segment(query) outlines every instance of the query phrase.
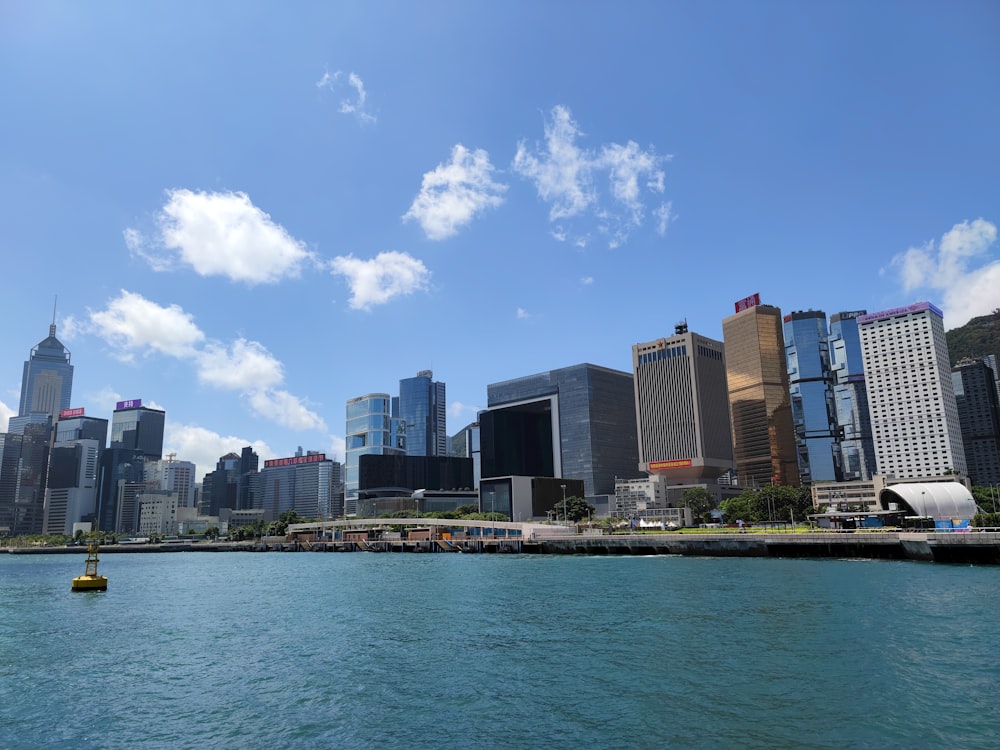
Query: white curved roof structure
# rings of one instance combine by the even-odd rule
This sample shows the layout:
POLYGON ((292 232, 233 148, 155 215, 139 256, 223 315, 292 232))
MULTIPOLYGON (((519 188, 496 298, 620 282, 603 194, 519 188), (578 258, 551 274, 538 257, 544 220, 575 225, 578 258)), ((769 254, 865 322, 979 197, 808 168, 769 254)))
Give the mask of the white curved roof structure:
POLYGON ((977 513, 977 506, 969 490, 963 485, 957 482, 942 482, 938 483, 912 483, 891 485, 882 490, 879 497, 880 506, 888 510, 890 502, 895 502, 911 510, 914 515, 943 519, 970 519, 977 513))

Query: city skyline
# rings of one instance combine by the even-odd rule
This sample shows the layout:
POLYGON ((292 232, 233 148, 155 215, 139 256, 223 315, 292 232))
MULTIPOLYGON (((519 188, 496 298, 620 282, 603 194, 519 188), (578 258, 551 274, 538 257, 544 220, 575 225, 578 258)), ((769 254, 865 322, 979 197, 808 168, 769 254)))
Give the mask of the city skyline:
POLYGON ((5 334, 0 343, 0 424, 17 412, 22 364, 55 314, 59 340, 74 354, 73 406, 108 420, 117 400, 136 399, 167 413, 163 449, 208 471, 220 456, 251 444, 263 459, 292 455, 299 445, 344 460, 344 404, 360 394, 395 391, 397 381, 427 369, 448 386, 448 433, 474 421, 489 384, 585 362, 629 373, 632 345, 668 335, 678 321, 717 341, 733 302, 753 293, 784 310, 885 310, 928 298, 944 311, 947 330, 1000 306, 996 224, 1000 220, 999 145, 992 132, 1000 104, 986 95, 1000 71, 995 5, 842 4, 832 7, 711 2, 697 7, 640 2, 616 9, 575 4, 487 6, 304 5, 291 12, 250 1, 235 15, 220 6, 198 13, 168 5, 91 7, 14 2, 0 31, 0 74, 8 85, 10 115, 0 125, 0 191, 5 209, 5 334))

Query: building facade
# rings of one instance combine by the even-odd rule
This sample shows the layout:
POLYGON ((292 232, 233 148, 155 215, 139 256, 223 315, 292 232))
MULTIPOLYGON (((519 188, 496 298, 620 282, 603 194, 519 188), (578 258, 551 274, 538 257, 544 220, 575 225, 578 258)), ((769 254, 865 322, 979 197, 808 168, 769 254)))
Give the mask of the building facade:
POLYGON ((839 442, 836 458, 838 475, 842 481, 868 481, 875 475, 876 466, 867 391, 857 318, 866 314, 865 310, 835 313, 830 319, 830 334, 829 343, 833 381, 833 393, 839 442))
POLYGON ((961 360, 952 369, 952 377, 969 478, 973 485, 987 486, 1000 484, 1000 405, 997 398, 994 372, 984 358, 961 360))
POLYGON ((750 486, 765 486, 771 484, 798 486, 799 481, 782 326, 782 310, 773 306, 760 304, 758 294, 736 303, 736 313, 722 320, 735 462, 738 483, 750 486))
POLYGON ((967 469, 941 310, 928 302, 862 315, 858 319, 878 473, 900 479, 956 473, 966 475, 967 469))
POLYGON ((32 349, 24 364, 18 415, 10 419, 8 432, 23 434, 23 426, 33 419, 38 422, 38 415, 47 414, 51 424, 60 412, 70 407, 73 373, 70 353, 56 337, 56 327, 54 323, 49 328, 49 335, 32 349))
POLYGON ((326 458, 325 454, 312 451, 303 454, 300 448, 295 456, 265 461, 259 476, 260 509, 264 509, 264 519, 270 521, 276 520, 284 512, 295 511, 300 518, 330 520, 343 514, 338 490, 341 482, 341 464, 326 458))
POLYGON ((99 458, 104 445, 96 439, 71 439, 55 442, 50 450, 44 508, 43 533, 72 535, 75 524, 93 520, 96 505, 99 458))
POLYGON ((344 475, 344 515, 356 514, 359 486, 359 460, 361 455, 406 455, 406 424, 392 410, 394 400, 386 393, 375 393, 348 400, 346 407, 346 439, 344 475))
POLYGON ((482 478, 512 476, 582 479, 586 498, 613 494, 615 478, 640 476, 632 374, 588 364, 581 364, 486 386, 488 409, 479 414, 482 478))
POLYGON ((178 507, 189 508, 194 507, 196 476, 196 467, 194 463, 187 461, 177 461, 171 453, 167 458, 159 461, 152 460, 144 462, 144 480, 147 485, 156 489, 176 493, 178 507))
POLYGON ((478 488, 482 474, 481 467, 480 426, 478 422, 472 422, 454 435, 449 440, 449 455, 473 459, 473 488, 478 488))
POLYGON ((139 399, 118 402, 112 416, 110 447, 129 450, 139 450, 147 459, 160 460, 162 456, 165 422, 165 411, 144 407, 139 399))
POLYGON ((406 441, 405 445, 407 456, 447 456, 448 440, 446 422, 447 408, 445 383, 433 381, 433 371, 426 370, 420 372, 414 377, 399 380, 399 401, 398 414, 405 426, 406 441))
POLYGON ((839 445, 826 315, 823 311, 794 311, 782 318, 793 425, 795 431, 796 453, 801 484, 810 484, 814 481, 836 481, 840 478, 837 471, 839 445))
POLYGON ((632 346, 634 393, 640 471, 664 476, 675 484, 716 478, 734 467, 724 348, 723 343, 689 332, 683 326, 678 326, 674 336, 632 346))

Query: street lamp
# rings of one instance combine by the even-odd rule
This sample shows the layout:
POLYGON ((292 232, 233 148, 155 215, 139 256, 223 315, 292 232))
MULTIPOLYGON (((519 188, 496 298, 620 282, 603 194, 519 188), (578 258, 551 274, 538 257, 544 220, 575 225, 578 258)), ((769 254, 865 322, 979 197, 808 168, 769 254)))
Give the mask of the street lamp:
POLYGON ((492 526, 495 522, 495 490, 491 489, 489 493, 491 502, 491 514, 490 518, 491 522, 491 536, 495 538, 495 528, 492 526))
POLYGON ((567 502, 566 495, 566 484, 561 484, 560 486, 562 490, 564 510, 564 521, 568 522, 567 502))

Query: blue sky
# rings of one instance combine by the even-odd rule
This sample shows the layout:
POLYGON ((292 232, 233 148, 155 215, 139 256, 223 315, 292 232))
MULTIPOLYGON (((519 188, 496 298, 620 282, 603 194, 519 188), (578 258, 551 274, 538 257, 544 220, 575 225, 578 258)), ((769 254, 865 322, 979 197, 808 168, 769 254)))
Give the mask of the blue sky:
POLYGON ((0 209, 5 277, 0 348, 0 422, 16 411, 23 360, 47 332, 56 295, 58 332, 75 364, 73 405, 109 419, 116 400, 136 397, 167 411, 167 448, 207 472, 221 454, 253 443, 264 458, 291 455, 299 445, 343 457, 345 400, 371 392, 397 393, 399 380, 428 368, 448 385, 449 433, 474 420, 490 383, 584 362, 630 371, 632 345, 668 335, 682 318, 697 332, 717 338, 734 301, 753 293, 784 310, 879 310, 927 299, 944 309, 949 329, 1000 306, 1000 98, 1000 5, 994 2, 433 2, 260 3, 256 2, 8 2, 0 3, 0 209))

